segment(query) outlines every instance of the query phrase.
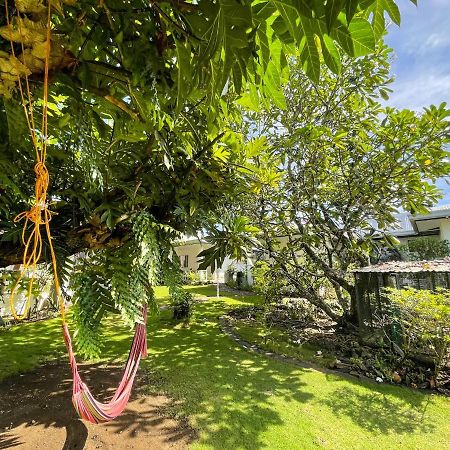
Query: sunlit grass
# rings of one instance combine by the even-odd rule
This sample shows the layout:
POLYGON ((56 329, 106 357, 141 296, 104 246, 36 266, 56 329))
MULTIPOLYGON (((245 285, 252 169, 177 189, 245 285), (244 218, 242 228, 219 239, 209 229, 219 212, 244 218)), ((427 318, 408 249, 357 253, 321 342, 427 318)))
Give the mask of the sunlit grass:
POLYGON ((299 345, 292 343, 285 331, 274 327, 269 330, 265 329, 262 325, 256 322, 250 323, 242 323, 238 322, 233 324, 233 328, 240 338, 244 340, 257 345, 261 348, 268 351, 296 358, 302 361, 310 362, 325 367, 330 367, 331 362, 335 359, 331 356, 321 354, 319 357, 316 352, 321 349, 319 345, 305 344, 299 345))
MULTIPOLYGON (((193 445, 193 449, 312 449, 317 448, 342 449, 447 449, 450 441, 450 400, 436 395, 427 395, 397 386, 380 385, 347 379, 271 360, 243 349, 221 332, 217 319, 228 309, 258 302, 258 297, 241 297, 230 295, 216 299, 214 286, 186 288, 194 293, 211 297, 207 302, 196 302, 190 324, 175 323, 171 318, 170 311, 164 311, 149 320, 149 358, 144 360, 141 370, 147 371, 149 380, 148 392, 165 392, 175 401, 171 411, 175 417, 188 417, 191 425, 198 429, 198 439, 193 445)), ((41 360, 61 356, 64 352, 58 320, 19 326, 0 334, 0 372, 3 376, 6 367, 9 374, 29 370, 41 360)), ((132 333, 117 320, 111 320, 104 338, 107 343, 103 357, 109 359, 126 358, 132 333)), ((163 303, 167 303, 167 291, 162 289, 157 293, 163 303)))

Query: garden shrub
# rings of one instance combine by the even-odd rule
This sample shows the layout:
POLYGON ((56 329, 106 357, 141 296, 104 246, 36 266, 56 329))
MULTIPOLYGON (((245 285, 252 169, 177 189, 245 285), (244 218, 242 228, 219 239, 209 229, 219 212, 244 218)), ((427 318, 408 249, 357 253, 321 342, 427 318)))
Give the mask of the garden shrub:
POLYGON ((434 364, 434 379, 438 376, 443 367, 450 362, 450 291, 442 289, 434 291, 409 288, 400 290, 389 288, 386 293, 391 301, 391 327, 396 325, 400 328, 401 336, 400 345, 406 356, 412 356, 418 353, 425 353, 432 356, 434 364))
POLYGON ((225 284, 229 287, 233 289, 238 289, 238 287, 237 283, 234 279, 230 278, 225 284))
POLYGON ((234 265, 230 265, 227 269, 225 273, 225 284, 229 287, 233 289, 244 290, 253 290, 252 286, 250 286, 247 277, 246 273, 242 271, 237 269, 234 265))
POLYGON ((266 303, 273 303, 281 301, 283 297, 283 289, 286 283, 284 279, 277 271, 272 268, 268 262, 264 261, 257 261, 252 269, 253 279, 253 290, 264 297, 266 303))
POLYGON ((188 271, 190 272, 185 273, 185 280, 186 284, 191 285, 196 285, 200 284, 200 275, 196 272, 192 271, 188 271))
POLYGON ((398 249, 404 260, 412 261, 419 260, 432 260, 444 258, 450 256, 450 243, 446 240, 440 240, 429 237, 419 237, 411 240, 406 244, 401 245, 398 249))

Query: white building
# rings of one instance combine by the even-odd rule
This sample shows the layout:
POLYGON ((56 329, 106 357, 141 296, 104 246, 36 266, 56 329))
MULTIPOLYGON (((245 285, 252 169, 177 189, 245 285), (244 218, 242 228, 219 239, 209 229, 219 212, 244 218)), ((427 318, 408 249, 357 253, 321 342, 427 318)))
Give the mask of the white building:
POLYGON ((188 237, 175 243, 175 250, 180 259, 181 269, 186 273, 193 272, 198 273, 202 282, 213 281, 218 281, 221 283, 227 282, 227 272, 234 271, 234 273, 242 272, 248 284, 252 284, 252 274, 251 269, 253 266, 253 261, 249 258, 247 262, 240 262, 226 257, 221 267, 217 269, 212 273, 210 267, 206 270, 199 270, 199 254, 204 250, 212 246, 206 240, 199 237, 188 237))
MULTIPOLYGON (((450 241, 450 205, 445 205, 432 208, 429 213, 422 215, 413 215, 409 213, 402 213, 397 215, 397 226, 389 229, 389 233, 397 238, 401 243, 405 243, 418 237, 427 236, 437 239, 450 241)), ((212 246, 206 240, 200 237, 187 237, 175 243, 175 250, 180 259, 181 267, 184 273, 193 272, 198 273, 202 282, 213 281, 217 281, 217 276, 221 283, 227 281, 227 271, 233 270, 235 274, 239 271, 243 273, 248 283, 252 283, 252 269, 254 261, 250 259, 246 262, 238 262, 229 258, 225 259, 222 267, 211 273, 210 267, 206 270, 199 270, 199 260, 198 255, 204 250, 212 246)), ((280 242, 283 246, 288 239, 280 238, 280 242)))
POLYGON ((450 205, 445 205, 432 208, 429 213, 422 215, 414 215, 407 213, 398 214, 398 227, 389 229, 389 233, 396 237, 403 243, 405 243, 418 237, 426 236, 433 237, 440 240, 448 240, 450 243, 450 205))

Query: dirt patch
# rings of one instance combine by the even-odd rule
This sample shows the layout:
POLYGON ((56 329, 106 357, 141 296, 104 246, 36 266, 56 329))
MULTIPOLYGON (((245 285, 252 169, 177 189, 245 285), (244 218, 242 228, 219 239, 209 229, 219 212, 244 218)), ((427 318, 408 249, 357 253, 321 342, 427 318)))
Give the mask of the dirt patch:
MULTIPOLYGON (((143 375, 138 378, 132 397, 125 412, 118 419, 103 425, 94 425, 81 421, 76 414, 71 403, 71 374, 67 363, 59 363, 47 364, 27 374, 11 377, 0 384, 0 450, 12 448, 58 450, 79 449, 187 449, 195 437, 195 432, 187 424, 168 417, 168 410, 173 406, 173 402, 165 396, 144 394, 146 381, 143 375)), ((104 400, 111 396, 121 377, 121 367, 111 367, 105 368, 98 365, 83 365, 81 371, 85 381, 100 398, 104 400)))

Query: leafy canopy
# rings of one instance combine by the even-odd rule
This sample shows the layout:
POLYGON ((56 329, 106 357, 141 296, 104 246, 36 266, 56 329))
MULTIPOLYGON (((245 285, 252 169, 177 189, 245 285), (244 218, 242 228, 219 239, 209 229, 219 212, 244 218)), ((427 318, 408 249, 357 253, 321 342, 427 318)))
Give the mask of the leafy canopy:
MULTIPOLYGON (((250 174, 239 199, 234 200, 234 212, 249 218, 249 223, 258 228, 259 245, 263 255, 270 258, 274 271, 282 274, 291 290, 286 295, 306 298, 336 320, 343 313, 353 312, 350 306, 355 297, 353 278, 349 271, 356 266, 367 265, 371 256, 375 258, 381 247, 393 245, 393 241, 386 230, 395 224, 395 214, 400 208, 415 212, 425 211, 441 196, 434 183, 437 177, 448 174, 449 167, 447 147, 450 142, 450 110, 443 104, 426 108, 420 113, 383 107, 379 101, 389 93, 389 49, 380 45, 373 55, 355 60, 343 58, 341 72, 338 76, 330 70, 323 71, 319 82, 314 82, 303 73, 301 60, 291 59, 291 78, 284 91, 290 107, 282 110, 275 105, 247 115, 249 141, 245 147, 252 166, 247 166, 250 174)), ((209 256, 220 256, 225 236, 223 232, 208 252, 209 256)), ((223 227, 219 218, 218 232, 211 235, 216 236, 223 227)), ((229 239, 228 247, 235 241, 229 239)))
MULTIPOLYGON (((399 25, 400 16, 394 0, 358 0, 246 1, 229 0, 188 2, 177 0, 146 3, 136 0, 125 3, 116 1, 65 0, 53 3, 50 102, 50 141, 49 158, 52 198, 64 224, 64 234, 82 224, 113 229, 133 211, 148 210, 159 221, 180 230, 188 224, 195 229, 203 213, 212 209, 238 182, 235 166, 243 162, 242 138, 231 126, 239 120, 238 104, 257 108, 270 101, 282 109, 287 103, 281 86, 289 76, 288 57, 294 54, 310 79, 318 81, 322 63, 339 74, 342 55, 361 56, 373 51, 386 16, 399 25)), ((0 76, 4 101, 0 114, 2 184, 6 193, 0 201, 3 217, 9 218, 24 209, 30 195, 32 152, 16 89, 17 79, 28 73, 36 105, 41 95, 45 32, 45 4, 39 0, 8 2, 11 25, 0 26, 0 76), (14 41, 16 59, 11 55, 10 38, 14 41)), ((101 230, 102 236, 82 236, 87 246, 96 246, 105 233, 101 230)), ((62 228, 63 224, 55 220, 55 228, 62 228)), ((11 239, 18 239, 12 230, 11 239)))
MULTIPOLYGON (((288 1, 228 0, 190 2, 179 0, 144 2, 140 0, 121 1, 55 0, 52 4, 48 164, 51 180, 49 197, 53 211, 52 228, 63 268, 67 256, 87 250, 88 277, 75 287, 83 295, 76 295, 80 329, 95 332, 102 311, 120 310, 130 323, 135 319, 134 299, 127 299, 114 287, 120 273, 107 269, 111 258, 117 263, 122 257, 134 267, 140 250, 134 236, 137 217, 144 217, 156 226, 162 265, 172 257, 167 244, 178 233, 200 229, 207 217, 234 196, 245 180, 247 159, 243 136, 240 132, 241 107, 266 108, 272 103, 282 110, 288 104, 281 86, 289 79, 288 59, 295 55, 303 72, 312 80, 318 81, 324 64, 335 74, 340 73, 343 55, 357 57, 371 53, 383 31, 385 18, 400 23, 398 8, 393 0, 292 0, 288 1), (106 281, 101 285, 94 282, 95 273, 103 273, 106 281), (91 305, 84 304, 80 297, 91 299, 91 305), (106 286, 109 297, 99 295, 106 286)), ((17 78, 28 76, 34 102, 36 123, 40 121, 39 103, 41 99, 45 48, 45 2, 40 0, 8 1, 11 23, 8 27, 3 13, 0 20, 0 172, 0 217, 2 228, 0 247, 0 265, 4 266, 20 262, 20 226, 10 220, 28 207, 33 197, 33 173, 34 155, 17 90, 17 78), (13 42, 14 56, 11 51, 10 38, 13 42)), ((133 275, 124 273, 120 285, 123 291, 133 275)), ((67 268, 68 279, 75 269, 67 268)))

